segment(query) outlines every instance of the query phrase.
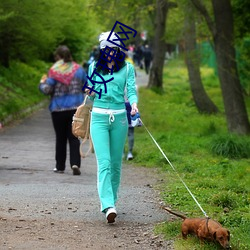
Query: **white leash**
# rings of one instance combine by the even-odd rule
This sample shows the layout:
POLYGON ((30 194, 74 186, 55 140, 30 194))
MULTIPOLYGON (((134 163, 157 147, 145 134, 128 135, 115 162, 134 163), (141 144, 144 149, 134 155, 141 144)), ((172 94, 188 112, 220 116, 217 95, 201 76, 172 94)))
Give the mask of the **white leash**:
POLYGON ((141 122, 152 139, 158 148, 169 164, 176 173, 179 178, 187 190, 198 206, 205 216, 205 217, 209 218, 208 217, 206 213, 202 208, 201 206, 192 193, 188 187, 182 179, 175 168, 165 154, 161 148, 147 128, 140 118, 139 118, 141 122))

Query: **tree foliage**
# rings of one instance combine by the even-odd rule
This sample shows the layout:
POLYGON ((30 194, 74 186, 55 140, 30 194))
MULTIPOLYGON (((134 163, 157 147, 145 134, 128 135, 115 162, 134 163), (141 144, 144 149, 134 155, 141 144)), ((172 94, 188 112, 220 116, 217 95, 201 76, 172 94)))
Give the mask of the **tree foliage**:
POLYGON ((177 44, 181 41, 183 37, 184 25, 184 16, 183 11, 181 7, 182 3, 179 1, 176 2, 178 3, 176 8, 173 8, 169 11, 167 20, 166 21, 166 28, 167 26, 165 33, 164 38, 167 43, 173 44, 177 44))
POLYGON ((94 39, 94 33, 92 27, 95 23, 94 16, 87 9, 88 1, 81 0, 77 1, 67 1, 59 0, 55 1, 43 0, 36 0, 35 2, 31 0, 22 1, 12 0, 2 0, 0 3, 0 10, 1 14, 0 23, 0 63, 8 68, 9 60, 16 59, 26 62, 36 59, 48 60, 54 49, 60 44, 65 44, 69 46, 72 51, 73 55, 76 59, 80 59, 83 55, 84 49, 89 48, 94 39))
POLYGON ((232 5, 234 17, 236 44, 238 52, 238 65, 240 76, 241 84, 243 87, 245 92, 249 97, 250 95, 250 84, 249 80, 250 76, 250 13, 247 11, 250 7, 250 1, 246 0, 233 0, 232 5))
POLYGON ((129 39, 129 43, 134 43, 138 44, 141 43, 140 34, 143 30, 147 30, 149 39, 150 41, 154 35, 153 25, 155 12, 155 0, 142 0, 136 2, 132 0, 108 0, 110 1, 104 0, 94 0, 91 5, 93 8, 97 16, 97 20, 101 27, 102 27, 102 31, 107 31, 111 30, 116 21, 119 21, 130 27, 134 29, 138 32, 137 36, 133 39, 129 39))
POLYGON ((233 0, 232 3, 232 7, 234 16, 235 30, 235 36, 240 39, 250 35, 250 13, 246 10, 249 10, 250 8, 250 1, 248 0, 233 0))

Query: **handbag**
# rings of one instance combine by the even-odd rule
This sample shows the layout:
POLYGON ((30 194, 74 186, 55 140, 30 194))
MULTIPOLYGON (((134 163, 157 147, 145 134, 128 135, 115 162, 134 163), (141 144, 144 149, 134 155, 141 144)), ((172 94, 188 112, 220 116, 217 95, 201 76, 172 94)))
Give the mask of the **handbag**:
POLYGON ((79 139, 81 143, 80 142, 80 147, 79 149, 81 157, 84 158, 90 153, 90 151, 94 152, 93 150, 93 146, 92 141, 90 135, 90 115, 92 108, 92 103, 86 103, 88 96, 86 95, 83 102, 77 109, 72 119, 72 131, 73 135, 79 139), (89 147, 86 153, 83 152, 83 146, 88 140, 89 142, 89 147))

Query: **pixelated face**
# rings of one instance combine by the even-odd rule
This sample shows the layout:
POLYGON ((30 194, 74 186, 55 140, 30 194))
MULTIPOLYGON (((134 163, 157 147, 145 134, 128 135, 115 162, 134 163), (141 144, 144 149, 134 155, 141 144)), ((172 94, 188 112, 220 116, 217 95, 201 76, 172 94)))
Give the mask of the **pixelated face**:
POLYGON ((103 49, 102 50, 102 51, 105 57, 108 57, 108 60, 109 62, 111 58, 116 57, 117 52, 119 52, 119 48, 117 47, 107 47, 103 49))

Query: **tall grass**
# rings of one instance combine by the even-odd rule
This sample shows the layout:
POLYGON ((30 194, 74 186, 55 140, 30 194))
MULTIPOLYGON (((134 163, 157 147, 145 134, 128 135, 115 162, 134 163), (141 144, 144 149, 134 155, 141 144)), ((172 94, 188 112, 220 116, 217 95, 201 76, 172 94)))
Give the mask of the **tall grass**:
POLYGON ((0 66, 0 122, 2 122, 10 115, 19 116, 21 111, 37 104, 43 100, 44 96, 39 92, 38 88, 38 84, 42 75, 47 72, 48 68, 47 64, 39 61, 34 62, 29 65, 19 62, 13 61, 8 69, 0 66))
MULTIPOLYGON (((250 138, 228 134, 220 87, 218 80, 210 68, 201 68, 202 76, 206 91, 215 104, 219 107, 220 113, 216 115, 201 115, 195 107, 190 90, 186 68, 181 60, 173 60, 166 65, 164 71, 164 93, 160 94, 145 88, 139 89, 140 100, 139 107, 142 119, 144 123, 165 153, 179 175, 190 189, 202 207, 210 217, 218 221, 231 231, 231 241, 232 249, 250 249, 250 219, 249 206, 250 202, 249 191, 249 179, 250 165, 249 152, 250 138)), ((140 127, 135 129, 135 157, 133 161, 135 165, 158 168, 164 181, 156 187, 160 190, 163 202, 174 209, 185 213, 190 217, 201 217, 203 214, 178 177, 156 146, 144 128, 140 127)), ((181 233, 179 227, 181 222, 178 218, 176 221, 161 224, 156 227, 156 232, 164 234, 166 238, 175 238, 175 249, 217 249, 216 245, 212 243, 206 244, 201 248, 199 241, 192 239, 191 245, 176 237, 181 233)), ((249 114, 250 112, 250 101, 246 99, 249 114)))

